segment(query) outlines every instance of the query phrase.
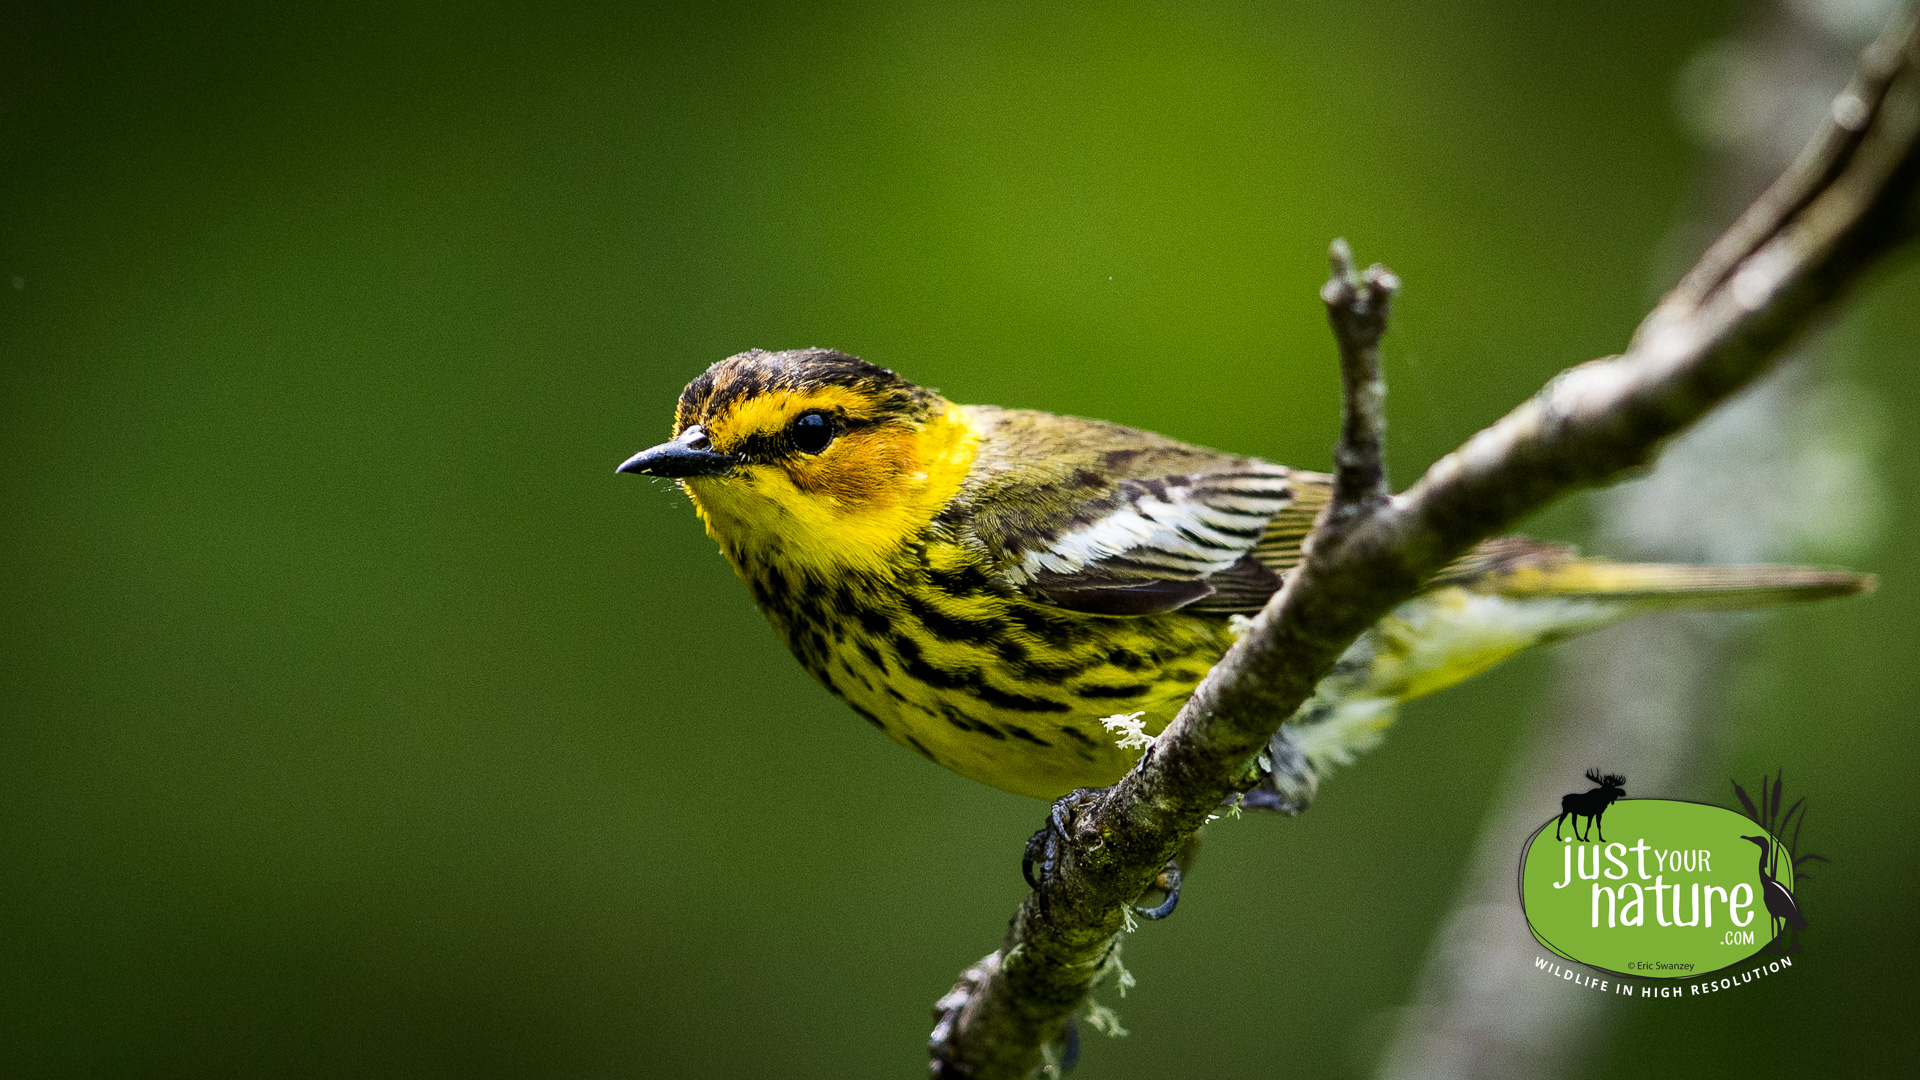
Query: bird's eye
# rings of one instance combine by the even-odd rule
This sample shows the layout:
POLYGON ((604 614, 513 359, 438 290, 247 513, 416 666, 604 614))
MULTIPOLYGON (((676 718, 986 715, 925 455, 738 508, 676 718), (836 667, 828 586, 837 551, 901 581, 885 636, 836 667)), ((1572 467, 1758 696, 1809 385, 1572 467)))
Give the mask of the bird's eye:
POLYGON ((803 414, 794 420, 790 428, 789 435, 793 445, 803 453, 816 454, 823 452, 831 443, 835 435, 832 423, 826 414, 816 411, 803 414))

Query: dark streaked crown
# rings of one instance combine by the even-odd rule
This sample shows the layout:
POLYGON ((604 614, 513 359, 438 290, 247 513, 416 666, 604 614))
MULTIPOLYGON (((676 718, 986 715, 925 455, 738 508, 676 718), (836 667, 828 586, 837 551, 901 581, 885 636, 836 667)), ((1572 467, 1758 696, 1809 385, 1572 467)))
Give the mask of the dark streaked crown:
POLYGON ((679 399, 676 421, 677 428, 723 414, 739 402, 769 393, 801 391, 841 386, 872 402, 876 415, 913 420, 925 419, 939 396, 902 378, 890 370, 832 349, 813 348, 772 352, 754 349, 718 361, 687 385, 679 399))

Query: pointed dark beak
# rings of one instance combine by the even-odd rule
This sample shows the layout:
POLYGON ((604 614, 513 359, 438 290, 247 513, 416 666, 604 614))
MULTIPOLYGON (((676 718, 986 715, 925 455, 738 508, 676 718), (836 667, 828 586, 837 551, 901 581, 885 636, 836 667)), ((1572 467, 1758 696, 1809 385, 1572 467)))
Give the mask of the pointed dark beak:
POLYGON ((670 478, 682 478, 720 475, 729 472, 739 463, 736 457, 712 450, 710 438, 700 425, 691 425, 674 439, 634 455, 618 466, 616 472, 649 475, 670 478))

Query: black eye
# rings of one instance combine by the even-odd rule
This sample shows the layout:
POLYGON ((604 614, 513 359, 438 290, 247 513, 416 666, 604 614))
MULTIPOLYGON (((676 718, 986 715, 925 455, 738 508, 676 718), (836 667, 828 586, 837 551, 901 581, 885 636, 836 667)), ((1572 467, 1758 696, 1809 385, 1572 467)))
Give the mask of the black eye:
POLYGON ((817 454, 825 450, 833 440, 834 434, 833 424, 826 414, 815 411, 805 413, 795 419, 790 428, 789 435, 793 445, 802 452, 809 454, 817 454))

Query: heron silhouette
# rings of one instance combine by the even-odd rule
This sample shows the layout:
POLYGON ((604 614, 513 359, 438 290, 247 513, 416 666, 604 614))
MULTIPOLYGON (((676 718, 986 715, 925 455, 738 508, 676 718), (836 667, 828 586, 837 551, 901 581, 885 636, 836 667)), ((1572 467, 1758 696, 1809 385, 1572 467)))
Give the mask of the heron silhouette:
POLYGON ((1796 931, 1806 929, 1809 922, 1799 908, 1791 892, 1778 881, 1769 870, 1769 862, 1774 847, 1770 838, 1763 836, 1741 836, 1760 847, 1758 868, 1761 879, 1761 890, 1765 906, 1771 917, 1773 940, 1777 941, 1783 931, 1782 924, 1796 931))

